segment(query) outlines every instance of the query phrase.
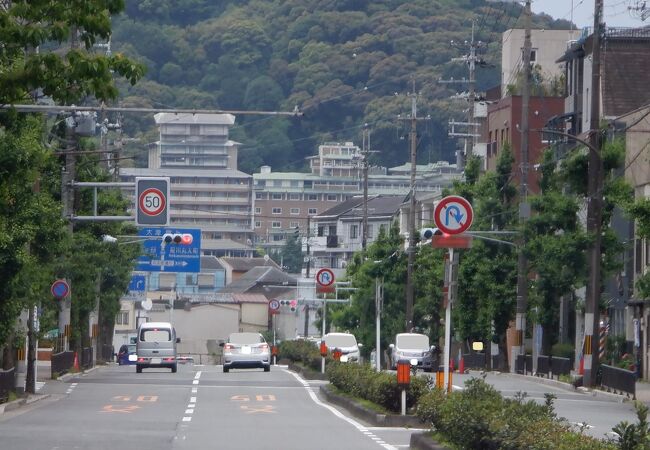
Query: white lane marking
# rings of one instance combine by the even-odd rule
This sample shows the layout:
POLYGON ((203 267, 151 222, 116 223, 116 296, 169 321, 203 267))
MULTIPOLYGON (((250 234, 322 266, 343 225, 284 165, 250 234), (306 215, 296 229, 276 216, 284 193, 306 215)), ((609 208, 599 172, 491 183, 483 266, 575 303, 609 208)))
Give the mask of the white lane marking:
POLYGON ((194 381, 193 379, 193 384, 196 385, 200 384, 199 383, 199 380, 195 379, 194 381))
POLYGON ((194 410, 195 409, 186 409, 185 412, 185 414, 193 414, 194 410))
MULTIPOLYGON (((406 428, 402 427, 368 427, 365 429, 372 431, 402 431, 406 428)), ((427 429, 415 428, 408 428, 409 431, 419 432, 423 432, 430 431, 430 429, 426 428, 427 429)))
POLYGON ((183 417, 182 420, 184 422, 188 422, 192 420, 192 418, 190 417, 183 417))
POLYGON ((195 397, 191 397, 190 399, 190 403, 196 403, 197 398, 195 397))
POLYGON ((192 393, 197 393, 198 391, 198 389, 196 388, 192 388, 192 393))
POLYGON ((195 375, 195 377, 194 378, 198 380, 201 377, 202 371, 198 371, 195 375))
MULTIPOLYGON (((368 428, 353 419, 346 416, 337 409, 331 406, 320 401, 307 382, 300 377, 296 373, 286 370, 284 370, 296 378, 304 387, 311 399, 318 405, 323 407, 327 409, 331 412, 337 417, 347 422, 353 426, 366 435, 365 432, 368 428)), ((387 444, 381 445, 388 450, 396 450, 394 446, 387 444)), ((373 439, 374 439, 374 435, 367 435, 373 439)))

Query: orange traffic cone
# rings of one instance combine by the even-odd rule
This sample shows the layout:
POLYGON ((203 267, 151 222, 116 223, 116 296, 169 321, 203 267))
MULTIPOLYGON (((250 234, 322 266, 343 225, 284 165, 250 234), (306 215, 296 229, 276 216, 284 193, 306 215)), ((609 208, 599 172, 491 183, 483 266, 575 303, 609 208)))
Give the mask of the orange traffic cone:
POLYGON ((74 358, 73 367, 75 371, 79 371, 80 370, 78 356, 77 352, 74 353, 74 358))

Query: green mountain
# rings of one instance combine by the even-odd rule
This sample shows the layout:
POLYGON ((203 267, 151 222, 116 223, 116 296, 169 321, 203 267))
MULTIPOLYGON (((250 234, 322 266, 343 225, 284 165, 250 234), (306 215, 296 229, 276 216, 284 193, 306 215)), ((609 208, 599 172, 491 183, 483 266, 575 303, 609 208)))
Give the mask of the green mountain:
MULTIPOLYGON (((291 111, 297 106, 305 115, 298 119, 239 114, 231 137, 241 143, 239 169, 251 173, 265 163, 275 170, 295 170, 305 167, 305 159, 324 141, 353 141, 359 145, 364 124, 371 130, 372 164, 392 166, 408 161, 408 124, 401 119, 411 114, 411 100, 407 94, 415 89, 418 96, 418 117, 431 116, 431 120, 418 123, 418 161, 453 160, 458 141, 447 136, 448 119, 464 119, 468 103, 450 98, 454 93, 468 89, 466 85, 441 84, 437 80, 468 77, 467 64, 450 60, 468 54, 473 20, 476 40, 482 42, 478 53, 491 67, 477 69, 477 90, 483 90, 499 83, 500 44, 502 31, 517 26, 523 7, 515 3, 487 3, 483 0, 220 0, 128 0, 125 14, 114 19, 113 47, 148 65, 147 78, 134 87, 123 86, 121 104, 127 106, 291 111)), ((152 118, 127 117, 126 130, 132 135, 144 132, 144 138, 154 139, 152 118)), ((567 28, 569 24, 543 15, 534 17, 535 28, 567 28)))

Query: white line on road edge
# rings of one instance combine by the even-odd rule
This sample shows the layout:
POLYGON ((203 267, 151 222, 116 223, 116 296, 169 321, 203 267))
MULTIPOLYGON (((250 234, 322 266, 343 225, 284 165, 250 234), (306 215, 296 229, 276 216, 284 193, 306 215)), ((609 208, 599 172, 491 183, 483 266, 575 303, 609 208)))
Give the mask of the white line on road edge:
MULTIPOLYGON (((310 397, 316 404, 329 410, 337 417, 347 422, 369 437, 373 438, 374 434, 366 434, 367 428, 358 422, 346 416, 337 409, 329 405, 324 403, 318 398, 309 385, 309 383, 304 380, 297 374, 289 370, 283 369, 286 373, 287 372, 296 378, 304 387, 310 397)), ((387 444, 382 444, 382 446, 388 450, 397 450, 394 446, 387 444)))

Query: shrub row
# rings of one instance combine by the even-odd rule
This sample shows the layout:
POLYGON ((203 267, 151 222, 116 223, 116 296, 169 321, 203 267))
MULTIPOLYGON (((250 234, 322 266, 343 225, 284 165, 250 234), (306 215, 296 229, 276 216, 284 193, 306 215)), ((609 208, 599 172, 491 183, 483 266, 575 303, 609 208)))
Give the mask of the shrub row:
POLYGON ((278 353, 279 359, 288 359, 294 362, 300 363, 305 366, 314 370, 319 371, 321 370, 321 358, 319 350, 313 342, 307 340, 299 339, 297 340, 290 340, 281 342, 278 349, 278 353))
POLYGON ((521 394, 512 399, 504 399, 498 391, 481 379, 475 378, 466 383, 464 391, 455 391, 447 395, 438 389, 434 389, 421 397, 417 407, 417 415, 424 422, 430 425, 449 442, 463 449, 481 449, 580 450, 596 450, 615 449, 615 445, 585 435, 577 431, 565 420, 557 418, 554 412, 552 395, 548 395, 545 404, 541 405, 531 400, 526 401, 525 394, 521 394))
MULTIPOLYGON (((350 395, 370 401, 392 412, 401 412, 401 389, 397 384, 395 373, 377 372, 366 364, 341 363, 333 361, 327 365, 326 373, 330 383, 340 390, 350 395)), ((415 406, 422 395, 429 391, 428 383, 429 377, 419 376, 421 377, 411 377, 411 383, 407 389, 407 409, 415 406)))

